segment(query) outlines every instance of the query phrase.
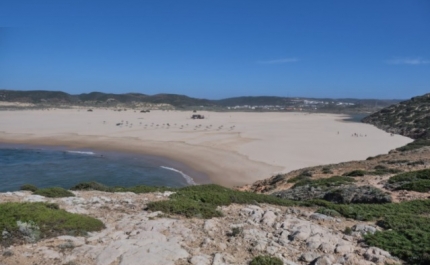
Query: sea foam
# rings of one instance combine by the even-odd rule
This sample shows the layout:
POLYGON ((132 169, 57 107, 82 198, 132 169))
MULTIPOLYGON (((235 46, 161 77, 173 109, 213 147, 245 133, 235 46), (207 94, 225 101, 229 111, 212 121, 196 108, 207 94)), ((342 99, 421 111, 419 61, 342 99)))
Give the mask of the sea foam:
POLYGON ((90 151, 66 151, 69 153, 76 154, 91 155, 95 155, 95 153, 90 151))
POLYGON ((184 173, 183 172, 173 168, 162 166, 160 166, 161 168, 172 171, 176 172, 182 175, 183 177, 189 185, 196 185, 195 181, 189 176, 184 173))

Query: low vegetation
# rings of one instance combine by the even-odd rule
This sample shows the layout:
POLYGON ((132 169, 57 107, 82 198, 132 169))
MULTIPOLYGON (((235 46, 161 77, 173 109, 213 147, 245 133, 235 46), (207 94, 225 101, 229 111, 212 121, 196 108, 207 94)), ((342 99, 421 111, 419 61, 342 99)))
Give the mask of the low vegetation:
MULTIPOLYGON (((186 217, 209 218, 223 216, 218 206, 226 206, 233 203, 242 204, 257 204, 264 203, 282 206, 318 207, 317 212, 332 216, 341 216, 362 221, 377 221, 377 224, 387 230, 364 236, 367 244, 382 248, 412 264, 430 264, 430 200, 418 200, 399 203, 371 204, 349 204, 335 203, 322 200, 295 201, 279 198, 275 196, 233 190, 212 184, 208 185, 191 186, 178 189, 174 188, 138 186, 127 188, 116 187, 112 188, 93 182, 77 184, 73 189, 78 190, 99 190, 113 192, 129 191, 138 193, 158 191, 174 191, 169 200, 151 202, 147 204, 147 210, 160 211, 168 215, 181 215, 186 217)), ((0 231, 6 229, 10 235, 15 235, 19 225, 24 225, 34 232, 36 238, 41 238, 59 234, 78 234, 103 229, 103 224, 98 220, 83 216, 70 214, 58 209, 57 204, 31 203, 16 204, 10 203, 8 204, 0 204, 0 231)), ((342 176, 335 176, 330 178, 311 180, 307 179, 298 181, 295 185, 311 185, 315 187, 335 187, 354 182, 354 178, 342 176)), ((427 180, 429 171, 422 170, 413 172, 399 174, 391 178, 390 182, 415 179, 420 181, 427 180)), ((265 256, 260 256, 253 259, 250 264, 278 264, 276 258, 265 256)), ((227 235, 236 236, 242 232, 238 228, 227 235)), ((346 229, 344 233, 349 234, 352 230, 346 229)), ((379 167, 374 170, 386 170, 379 167)))
POLYGON ((430 169, 425 169, 423 170, 413 171, 400 174, 394 176, 389 179, 386 187, 390 189, 397 190, 408 190, 420 192, 430 192, 430 169))
POLYGON ((378 222, 378 225, 388 230, 381 232, 377 232, 373 235, 367 235, 365 239, 367 243, 389 251, 393 255, 405 260, 411 264, 430 264, 430 218, 410 215, 404 215, 400 214, 396 216, 388 216, 378 222))
POLYGON ((372 234, 366 234, 365 239, 367 244, 381 248, 406 261, 410 264, 420 264, 418 265, 430 264, 430 200, 418 200, 399 203, 377 204, 357 204, 347 205, 335 204, 322 201, 314 201, 314 203, 324 207, 317 211, 326 214, 330 211, 348 218, 365 221, 378 220, 377 224, 386 230, 372 234))
POLYGON ((397 148, 396 150, 403 152, 417 149, 428 146, 430 146, 430 139, 418 139, 412 142, 407 144, 407 145, 397 148))
POLYGON ((313 174, 309 170, 305 170, 303 171, 297 176, 292 178, 287 181, 289 183, 295 183, 302 180, 306 180, 311 178, 313 174))
POLYGON ((35 192, 38 188, 35 186, 31 184, 25 184, 21 186, 20 189, 21 190, 23 190, 35 192))
POLYGON ((104 224, 100 220, 90 217, 82 215, 70 213, 60 209, 57 204, 43 203, 13 203, 9 202, 0 204, 0 231, 2 231, 2 237, 0 237, 0 241, 2 245, 8 245, 25 241, 28 242, 34 242, 40 239, 64 235, 84 235, 88 232, 93 231, 99 231, 104 228, 104 224))
POLYGON ((333 173, 330 167, 323 167, 322 169, 322 173, 325 174, 332 174, 333 173))
POLYGON ((308 185, 311 187, 332 187, 339 186, 345 184, 350 184, 356 181, 353 178, 340 176, 334 176, 329 178, 313 179, 307 179, 298 181, 292 188, 295 188, 301 186, 308 185))
POLYGON ((71 192, 63 188, 59 187, 53 187, 49 188, 37 189, 34 193, 34 194, 52 198, 69 197, 74 197, 75 195, 71 192))
POLYGON ((401 170, 397 169, 389 168, 385 166, 381 165, 378 165, 374 167, 374 171, 370 171, 366 173, 369 175, 379 175, 396 174, 402 172, 401 170))
POLYGON ((283 264, 282 260, 276 257, 266 256, 261 255, 252 259, 252 261, 248 264, 253 265, 283 265, 283 264))
POLYGON ((370 171, 360 170, 354 170, 343 174, 343 176, 356 177, 368 175, 376 175, 380 176, 390 174, 394 174, 399 173, 402 171, 398 169, 389 168, 385 166, 381 165, 376 165, 378 166, 375 166, 374 170, 370 171))
POLYGON ((355 177, 360 176, 364 176, 366 173, 366 171, 362 170, 355 170, 348 172, 342 175, 344 176, 355 177))
POLYGON ((133 192, 137 194, 144 193, 156 192, 173 191, 177 189, 175 188, 164 187, 160 187, 141 185, 129 187, 109 187, 100 183, 96 182, 84 182, 76 185, 71 188, 71 190, 95 190, 107 192, 133 192))
POLYGON ((148 209, 154 211, 162 211, 167 214, 176 214, 183 215, 187 217, 209 218, 222 216, 221 212, 217 210, 217 206, 222 206, 229 205, 233 203, 242 204, 254 204, 265 203, 286 206, 292 206, 301 204, 301 203, 283 199, 272 196, 247 192, 242 192, 233 190, 216 185, 212 184, 208 185, 191 186, 179 189, 178 189, 176 193, 170 196, 170 200, 164 201, 152 202, 147 205, 148 209))

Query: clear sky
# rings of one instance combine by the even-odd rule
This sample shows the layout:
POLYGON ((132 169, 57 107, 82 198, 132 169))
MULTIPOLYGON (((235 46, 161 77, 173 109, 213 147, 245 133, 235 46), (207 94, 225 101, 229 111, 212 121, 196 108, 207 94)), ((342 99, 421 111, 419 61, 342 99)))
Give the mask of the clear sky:
POLYGON ((212 99, 248 95, 299 96, 312 97, 406 98, 430 92, 430 1, 401 0, 312 1, 194 0, 142 0, 138 1, 52 0, 0 0, 0 89, 35 90, 61 90, 74 94, 95 91, 118 93, 135 92, 148 94, 173 93, 212 99))

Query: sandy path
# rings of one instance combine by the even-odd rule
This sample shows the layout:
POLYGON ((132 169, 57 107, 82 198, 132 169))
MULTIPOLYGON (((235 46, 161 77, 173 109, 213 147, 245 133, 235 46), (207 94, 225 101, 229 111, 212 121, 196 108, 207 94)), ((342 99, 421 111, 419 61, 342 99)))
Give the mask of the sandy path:
POLYGON ((207 174, 212 182, 228 186, 248 184, 257 180, 269 177, 278 172, 286 172, 303 167, 361 159, 383 153, 410 142, 409 138, 397 135, 393 137, 371 125, 339 121, 345 117, 338 115, 294 113, 274 113, 200 112, 207 118, 203 120, 191 120, 192 112, 170 111, 153 111, 146 113, 130 110, 121 112, 110 110, 96 109, 92 112, 77 109, 57 110, 0 111, 0 143, 20 143, 44 145, 61 145, 77 149, 81 148, 122 151, 161 156, 184 163, 195 170, 207 174), (355 132, 359 137, 352 137, 355 132))

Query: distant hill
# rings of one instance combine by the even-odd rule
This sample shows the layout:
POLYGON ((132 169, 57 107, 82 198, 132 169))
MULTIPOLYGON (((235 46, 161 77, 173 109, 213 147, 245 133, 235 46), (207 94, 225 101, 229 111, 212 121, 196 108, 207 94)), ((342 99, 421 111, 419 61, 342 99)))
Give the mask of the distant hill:
POLYGON ((45 102, 58 103, 71 103, 75 101, 73 96, 64 92, 58 91, 44 91, 40 90, 28 91, 1 90, 0 90, 0 101, 14 102, 33 103, 41 103, 45 102))
POLYGON ((226 108, 242 110, 269 110, 273 111, 282 110, 294 110, 313 111, 317 110, 331 112, 372 112, 376 110, 399 102, 399 100, 356 99, 334 99, 326 98, 322 99, 310 98, 296 98, 269 96, 249 96, 229 98, 218 100, 201 99, 189 97, 184 95, 170 94, 163 94, 149 95, 138 93, 133 93, 117 94, 98 92, 85 93, 77 95, 71 95, 67 93, 59 91, 26 91, 0 90, 0 101, 29 103, 38 104, 85 105, 110 106, 117 104, 152 103, 153 104, 168 104, 178 108, 190 108, 197 107, 221 109, 226 108))
POLYGON ((213 101, 204 99, 197 99, 182 95, 170 94, 144 95, 146 94, 135 93, 117 94, 97 92, 85 93, 77 95, 71 95, 67 93, 58 91, 24 91, 4 90, 0 90, 0 101, 15 102, 32 103, 36 104, 41 103, 54 103, 71 104, 98 103, 124 103, 124 104, 136 102, 137 103, 141 102, 159 104, 169 104, 176 107, 187 106, 212 106, 216 104, 213 101))
POLYGON ((403 135, 415 139, 430 139, 430 93, 420 96, 414 97, 409 100, 398 103, 398 104, 387 107, 363 119, 363 122, 372 124, 379 128, 389 132, 403 135))

